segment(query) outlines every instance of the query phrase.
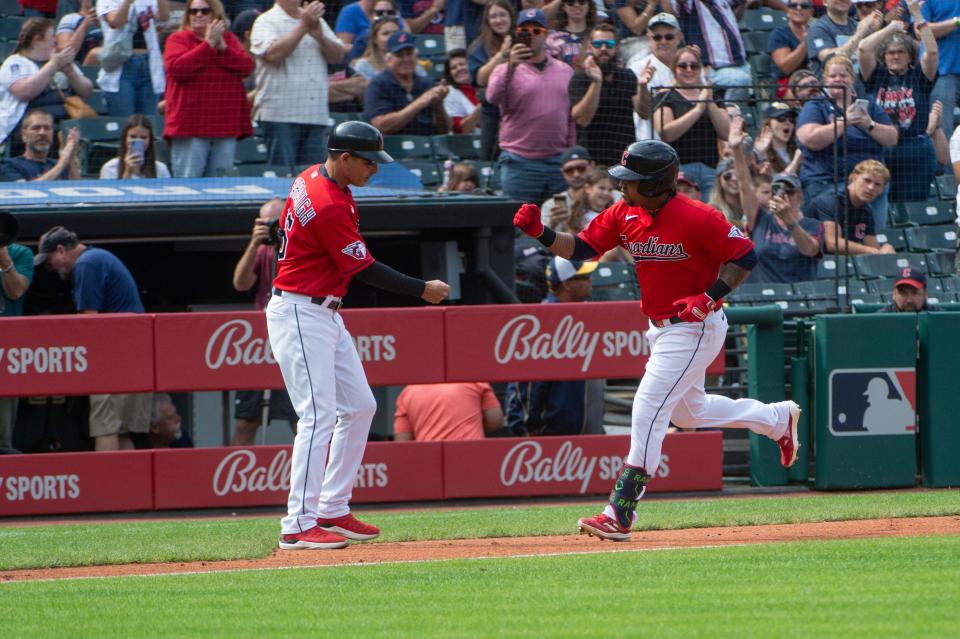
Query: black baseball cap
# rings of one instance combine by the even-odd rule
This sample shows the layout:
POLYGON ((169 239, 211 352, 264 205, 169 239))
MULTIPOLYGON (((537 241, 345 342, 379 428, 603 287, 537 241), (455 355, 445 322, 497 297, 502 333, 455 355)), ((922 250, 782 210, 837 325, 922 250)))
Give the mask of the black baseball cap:
POLYGON ((568 162, 578 160, 582 160, 591 161, 592 159, 588 150, 582 146, 576 145, 565 149, 561 156, 561 166, 565 165, 568 162))
POLYGON ((907 267, 902 270, 900 278, 899 277, 893 286, 907 285, 920 290, 927 289, 927 280, 926 275, 922 272, 918 271, 911 267, 907 267))
POLYGON ((794 190, 802 190, 802 183, 797 175, 790 173, 782 173, 776 175, 772 180, 772 185, 778 184, 785 184, 790 186, 794 190))
POLYGON ((55 226, 43 234, 39 239, 37 255, 34 258, 34 265, 39 265, 45 262, 49 253, 55 252, 56 248, 61 245, 68 247, 74 246, 79 242, 76 233, 70 231, 62 226, 55 226))

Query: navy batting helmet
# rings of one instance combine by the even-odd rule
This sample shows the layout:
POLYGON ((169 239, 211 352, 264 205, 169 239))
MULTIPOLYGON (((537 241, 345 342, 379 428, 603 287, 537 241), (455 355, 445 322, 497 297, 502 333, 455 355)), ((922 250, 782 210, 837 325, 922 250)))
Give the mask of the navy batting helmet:
POLYGON ((620 164, 610 167, 609 174, 618 180, 639 182, 639 192, 650 198, 675 189, 680 164, 677 152, 669 145, 661 141, 650 139, 633 143, 623 153, 620 164))
POLYGON ((347 152, 371 161, 386 163, 393 162, 393 158, 383 150, 384 146, 383 136, 379 130, 368 123, 357 121, 347 121, 336 126, 328 141, 328 150, 332 152, 347 152))

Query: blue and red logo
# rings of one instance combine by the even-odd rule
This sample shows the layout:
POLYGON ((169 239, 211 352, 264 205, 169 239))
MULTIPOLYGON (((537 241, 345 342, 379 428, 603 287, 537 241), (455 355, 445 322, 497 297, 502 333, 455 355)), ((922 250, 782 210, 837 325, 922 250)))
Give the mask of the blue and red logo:
POLYGON ((914 368, 878 368, 874 369, 840 369, 832 371, 829 378, 829 425, 831 433, 838 436, 861 435, 914 435, 916 431, 916 372, 914 368))

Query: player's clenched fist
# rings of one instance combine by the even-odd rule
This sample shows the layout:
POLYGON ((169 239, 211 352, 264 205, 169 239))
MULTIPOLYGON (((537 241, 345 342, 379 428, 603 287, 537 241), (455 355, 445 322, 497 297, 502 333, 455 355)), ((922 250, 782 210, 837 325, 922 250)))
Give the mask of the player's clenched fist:
POLYGON ((703 322, 711 311, 718 307, 722 301, 715 301, 704 292, 699 295, 685 297, 673 302, 674 305, 683 307, 677 314, 678 318, 686 322, 703 322))
POLYGON ((450 286, 446 283, 440 280, 431 280, 426 282, 426 286, 422 295, 422 299, 431 303, 436 304, 447 298, 450 292, 450 286))
POLYGON ((514 226, 518 228, 530 237, 537 238, 543 233, 544 229, 541 219, 541 212, 538 206, 534 204, 524 204, 519 208, 514 217, 514 226))

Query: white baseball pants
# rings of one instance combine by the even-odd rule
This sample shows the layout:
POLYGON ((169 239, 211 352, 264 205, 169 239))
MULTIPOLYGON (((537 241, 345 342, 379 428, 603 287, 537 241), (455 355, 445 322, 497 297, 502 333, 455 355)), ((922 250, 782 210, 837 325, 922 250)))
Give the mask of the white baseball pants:
POLYGON ((293 449, 287 516, 280 521, 282 534, 293 534, 306 531, 315 526, 317 517, 332 518, 349 514, 349 501, 376 408, 376 403, 367 381, 358 353, 340 315, 327 307, 311 303, 308 297, 284 292, 283 296, 272 296, 266 310, 270 344, 281 370, 288 393, 299 418, 293 449))
POLYGON ((652 477, 660 463, 662 444, 670 421, 680 428, 745 428, 775 440, 784 434, 789 423, 789 409, 786 403, 767 404, 748 398, 734 400, 724 396, 706 394, 704 389, 705 371, 721 350, 727 333, 728 323, 724 314, 720 311, 710 314, 704 323, 678 323, 659 328, 651 324, 647 336, 650 343, 651 353, 633 403, 630 452, 625 463, 646 470, 652 477))

